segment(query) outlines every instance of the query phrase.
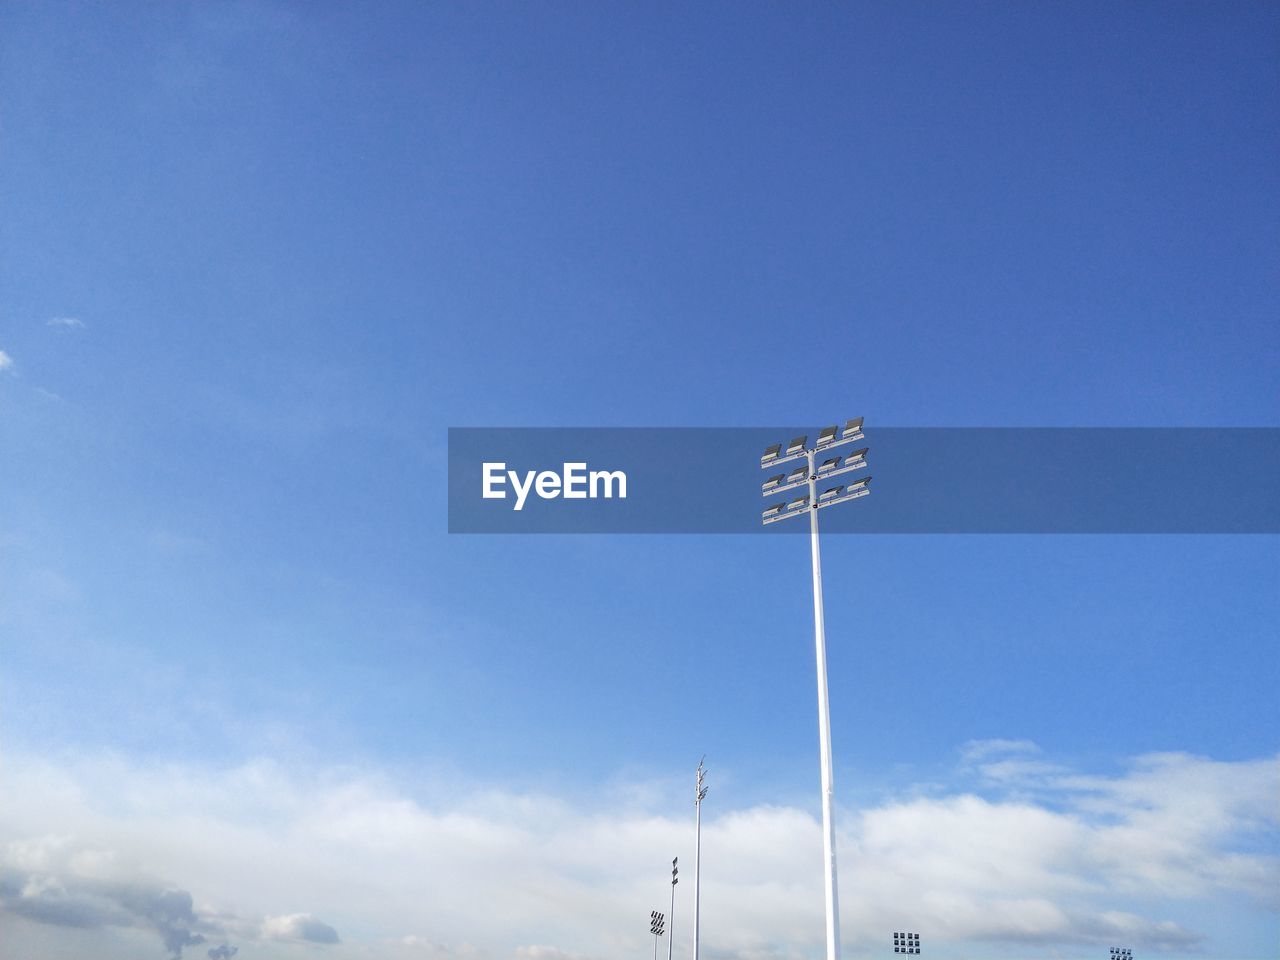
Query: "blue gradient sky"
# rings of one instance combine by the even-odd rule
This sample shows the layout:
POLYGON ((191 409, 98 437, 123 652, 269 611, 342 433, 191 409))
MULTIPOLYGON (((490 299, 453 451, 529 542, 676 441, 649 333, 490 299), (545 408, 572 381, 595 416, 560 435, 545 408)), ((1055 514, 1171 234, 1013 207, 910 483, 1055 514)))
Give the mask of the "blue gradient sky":
MULTIPOLYGON (((3 740, 11 756, 113 757, 144 772, 179 763, 221 771, 266 757, 289 766, 374 768, 447 806, 468 783, 562 797, 619 782, 652 783, 662 811, 685 803, 684 769, 709 754, 722 809, 817 804, 808 550, 799 537, 465 537, 445 533, 445 439, 448 426, 824 424, 854 414, 890 426, 1277 426, 1280 9, 1271 4, 387 5, 9 5, 0 17, 0 618, 3 740)), ((842 803, 861 810, 919 790, 984 791, 956 771, 969 741, 1032 741, 1059 765, 1120 777, 1140 755, 1179 752, 1244 764, 1276 755, 1280 557, 1274 537, 877 536, 824 543, 836 761, 842 803)), ((1267 956, 1278 931, 1272 906, 1160 895, 1134 911, 1202 932, 1209 956, 1267 956)), ((1096 957, 1091 940, 956 936, 994 949, 1096 957)), ((343 943, 391 935, 352 906, 343 943)), ((612 956, 599 939, 574 945, 569 927, 555 946, 573 955, 612 956)), ((1275 821, 1241 843, 1276 856, 1275 821)))

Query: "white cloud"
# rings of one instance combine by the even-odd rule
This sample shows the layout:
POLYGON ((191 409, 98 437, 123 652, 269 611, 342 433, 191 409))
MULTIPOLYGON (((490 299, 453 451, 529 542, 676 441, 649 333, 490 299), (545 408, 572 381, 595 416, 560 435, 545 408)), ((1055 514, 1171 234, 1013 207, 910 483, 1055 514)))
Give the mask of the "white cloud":
POLYGON ((992 739, 967 741, 961 752, 962 764, 976 773, 981 779, 989 784, 1007 787, 1016 785, 1025 788, 1047 777, 1061 775, 1069 772, 1067 768, 1035 758, 1043 751, 1034 742, 1027 740, 992 739))
POLYGON ((46 319, 46 325, 49 326, 67 329, 76 328, 83 328, 84 324, 79 318, 71 316, 55 316, 46 319))
MULTIPOLYGON (((51 834, 9 842, 0 863, 0 913, 58 930, 67 928, 89 930, 124 928, 154 931, 158 936, 157 951, 178 959, 185 950, 228 935, 244 938, 324 944, 339 943, 337 930, 307 913, 267 917, 261 923, 214 910, 197 910, 191 892, 154 879, 129 859, 111 850, 87 847, 70 836, 51 834)), ((209 957, 219 960, 235 956, 239 948, 224 943, 207 951, 209 957)))
MULTIPOLYGON (((585 810, 554 797, 460 786, 452 800, 427 803, 415 788, 373 773, 327 770, 291 771, 266 761, 215 771, 97 759, 55 766, 35 758, 8 756, 0 804, 0 833, 12 840, 4 867, 22 875, 5 888, 9 915, 15 898, 57 906, 124 882, 155 893, 163 888, 146 877, 165 877, 191 891, 189 933, 253 946, 253 957, 293 956, 289 950, 324 949, 326 956, 498 960, 554 960, 644 955, 647 911, 666 908, 665 862, 680 854, 683 881, 677 889, 677 930, 690 914, 692 851, 688 817, 635 806, 585 810), (81 841, 43 839, 55 825, 81 841)), ((1178 753, 1141 757, 1121 776, 1035 775, 1031 794, 1012 784, 1006 794, 981 797, 963 792, 888 801, 867 809, 839 811, 842 917, 851 952, 869 952, 887 929, 924 928, 936 943, 1034 944, 1042 948, 1122 942, 1140 949, 1195 949, 1204 935, 1196 919, 1219 901, 1264 916, 1280 886, 1280 866, 1273 851, 1280 759, 1223 763, 1178 753)), ((707 809, 703 835, 703 944, 711 960, 800 960, 821 948, 820 829, 812 812, 784 806, 707 809)), ((99 898, 83 908, 111 909, 99 898)))
POLYGON ((83 848, 66 836, 49 835, 11 843, 0 871, 0 909, 27 920, 55 928, 98 929, 108 927, 146 928, 156 933, 165 952, 174 957, 180 956, 184 948, 205 942, 188 892, 121 870, 116 856, 109 852, 83 848))
POLYGON ((10 355, 9 355, 4 351, 0 349, 0 371, 3 371, 12 367, 14 363, 10 355))
POLYGON ((286 940, 326 944, 339 943, 339 938, 335 929, 308 914, 292 914, 266 918, 262 925, 262 934, 265 939, 286 940))
POLYGON ((535 945, 522 945, 517 947, 514 953, 515 960, 585 960, 581 955, 571 953, 556 947, 535 945))

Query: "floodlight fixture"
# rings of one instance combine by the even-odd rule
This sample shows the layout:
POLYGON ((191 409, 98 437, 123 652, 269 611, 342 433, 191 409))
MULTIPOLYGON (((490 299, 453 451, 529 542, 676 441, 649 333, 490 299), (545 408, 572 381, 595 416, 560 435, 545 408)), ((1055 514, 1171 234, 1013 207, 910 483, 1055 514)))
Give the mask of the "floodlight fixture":
POLYGON ((869 486, 872 477, 866 477, 840 488, 833 488, 820 497, 816 507, 820 509, 842 503, 868 495, 870 491, 869 486), (826 493, 830 493, 836 489, 841 489, 840 493, 833 494, 830 498, 826 497, 826 493))
POLYGON ((773 520, 779 519, 783 514, 785 505, 782 503, 777 503, 765 509, 762 513, 762 519, 763 523, 767 524, 773 520))
POLYGON ((904 932, 895 932, 893 941, 895 954, 919 955, 921 951, 920 944, 920 936, 918 933, 904 932))
POLYGON ((843 459, 838 457, 826 460, 818 467, 816 472, 819 477, 827 478, 836 476, 862 469, 867 466, 866 455, 868 448, 864 448, 846 455, 843 459))
POLYGON ((657 959, 659 940, 664 934, 664 915, 658 911, 651 911, 651 920, 650 931, 654 938, 654 952, 655 960, 657 959))
POLYGON ((1111 960, 1132 960, 1132 950, 1129 948, 1112 947, 1110 951, 1111 960))
POLYGON ((779 443, 768 446, 761 457, 761 468, 777 466, 793 461, 802 460, 806 458, 805 444, 808 437, 802 436, 793 439, 784 451, 783 444, 779 443))
POLYGON ((806 450, 807 434, 793 438, 784 450, 781 444, 769 445, 761 457, 761 468, 768 467, 799 460, 804 462, 783 477, 783 481, 775 485, 772 477, 761 486, 763 494, 782 492, 794 485, 800 485, 805 479, 819 474, 829 476, 858 469, 866 465, 865 460, 866 448, 844 457, 829 457, 823 460, 819 466, 814 454, 863 439, 862 418, 848 420, 838 436, 835 427, 822 428, 816 446, 806 450))
POLYGON ((767 497, 771 495, 788 491, 805 486, 809 479, 808 468, 804 466, 799 466, 787 474, 778 474, 765 481, 762 485, 762 496, 767 497))
POLYGON ((816 449, 805 451, 801 455, 808 461, 785 474, 774 475, 762 484, 762 497, 785 492, 808 486, 809 498, 796 497, 786 503, 780 512, 771 507, 762 512, 762 523, 767 524, 784 516, 798 516, 806 506, 825 507, 866 495, 870 478, 863 478, 835 492, 837 488, 828 488, 819 496, 815 482, 819 477, 830 478, 865 468, 867 464, 866 456, 868 448, 864 447, 845 456, 828 458, 816 467, 816 449))

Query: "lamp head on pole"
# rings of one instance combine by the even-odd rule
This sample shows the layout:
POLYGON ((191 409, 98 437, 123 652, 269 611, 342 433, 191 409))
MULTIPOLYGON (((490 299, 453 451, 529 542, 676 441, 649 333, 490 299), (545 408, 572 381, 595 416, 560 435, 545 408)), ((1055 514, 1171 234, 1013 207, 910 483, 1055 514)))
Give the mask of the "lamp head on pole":
POLYGON ((808 435, 796 436, 785 447, 780 443, 769 446, 761 458, 761 467, 765 468, 792 461, 806 461, 787 472, 772 475, 761 484, 761 494, 765 496, 796 490, 790 499, 772 504, 762 512, 762 524, 768 524, 862 497, 869 493, 869 476, 852 483, 830 487, 811 500, 801 488, 807 488, 819 477, 826 479, 862 469, 867 466, 867 448, 863 447, 842 456, 838 453, 831 455, 826 452, 863 439, 862 418, 847 420, 843 430, 832 426, 821 428, 815 447, 808 448, 808 435), (820 461, 813 459, 821 452, 825 458, 820 461))

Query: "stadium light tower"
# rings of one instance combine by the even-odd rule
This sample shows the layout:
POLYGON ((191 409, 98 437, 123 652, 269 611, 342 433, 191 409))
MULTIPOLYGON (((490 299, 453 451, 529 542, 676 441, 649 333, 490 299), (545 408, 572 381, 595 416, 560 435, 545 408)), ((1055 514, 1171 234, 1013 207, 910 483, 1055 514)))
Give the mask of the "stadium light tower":
POLYGON ((678 882, 678 857, 672 859, 671 884, 671 906, 670 906, 668 930, 668 960, 672 960, 673 953, 674 933, 674 907, 675 889, 678 882))
POLYGON ((694 907, 694 960, 699 960, 700 928, 700 823, 701 803, 705 798, 708 790, 704 782, 705 778, 704 757, 700 762, 696 771, 695 794, 696 823, 695 840, 695 884, 694 907))
POLYGON ((1132 960, 1132 950, 1127 948, 1114 947, 1110 949, 1110 960, 1132 960))
POLYGON ((781 444, 769 446, 759 460, 762 469, 789 463, 798 463, 791 471, 772 476, 762 484, 762 495, 769 496, 806 487, 807 491, 766 508, 762 514, 762 523, 766 525, 808 513, 810 524, 814 610, 824 838, 827 960, 840 960, 838 889, 833 812, 834 792, 818 522, 817 515, 820 509, 862 497, 869 493, 870 475, 850 484, 830 487, 818 494, 817 482, 866 468, 866 447, 843 455, 827 456, 828 452, 863 439, 863 418, 848 420, 842 430, 834 426, 823 428, 814 447, 808 447, 808 435, 794 438, 784 450, 781 444))
POLYGON ((657 959, 659 940, 663 935, 665 918, 661 912, 655 911, 651 911, 650 915, 651 919, 650 931, 654 937, 655 949, 654 954, 655 960, 657 959))

